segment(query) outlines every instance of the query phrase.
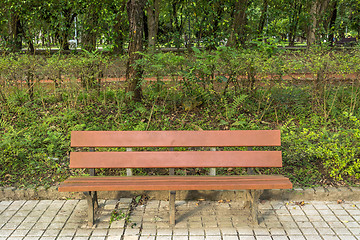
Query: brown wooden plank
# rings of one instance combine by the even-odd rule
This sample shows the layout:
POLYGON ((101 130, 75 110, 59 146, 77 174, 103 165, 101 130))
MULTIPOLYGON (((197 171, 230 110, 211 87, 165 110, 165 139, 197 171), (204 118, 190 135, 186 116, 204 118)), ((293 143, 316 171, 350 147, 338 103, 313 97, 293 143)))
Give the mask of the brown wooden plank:
POLYGON ((282 167, 282 157, 280 151, 219 151, 215 152, 211 151, 168 151, 163 152, 157 151, 147 152, 71 152, 70 157, 70 167, 73 168, 179 168, 202 167, 282 167))
POLYGON ((280 130, 234 130, 228 131, 220 130, 218 131, 73 131, 71 134, 71 146, 74 147, 215 147, 238 146, 281 146, 280 135, 280 130))
POLYGON ((245 175, 237 176, 239 175, 225 176, 220 175, 216 176, 212 176, 206 175, 207 176, 191 175, 184 176, 178 175, 176 176, 162 175, 160 176, 130 176, 132 177, 124 176, 89 176, 71 177, 65 180, 64 183, 79 182, 79 183, 84 182, 82 183, 91 182, 117 182, 121 181, 123 182, 144 181, 145 178, 147 182, 148 181, 165 181, 163 180, 174 182, 179 181, 183 182, 184 181, 207 181, 211 180, 216 179, 216 181, 228 181, 232 179, 237 180, 235 179, 240 179, 244 181, 247 180, 256 180, 260 181, 277 180, 281 180, 288 179, 281 175, 245 175))
POLYGON ((149 181, 149 177, 146 176, 141 179, 130 181, 122 181, 127 177, 119 177, 118 181, 100 182, 64 182, 59 187, 59 192, 70 191, 122 191, 145 190, 228 190, 251 189, 287 189, 292 188, 292 185, 288 178, 276 179, 270 178, 266 180, 265 177, 258 179, 254 178, 250 180, 246 177, 242 179, 242 176, 234 177, 233 176, 229 177, 227 181, 224 180, 219 182, 216 176, 204 176, 198 177, 193 181, 188 181, 188 176, 184 176, 182 181, 169 181, 165 175, 161 181, 149 181))

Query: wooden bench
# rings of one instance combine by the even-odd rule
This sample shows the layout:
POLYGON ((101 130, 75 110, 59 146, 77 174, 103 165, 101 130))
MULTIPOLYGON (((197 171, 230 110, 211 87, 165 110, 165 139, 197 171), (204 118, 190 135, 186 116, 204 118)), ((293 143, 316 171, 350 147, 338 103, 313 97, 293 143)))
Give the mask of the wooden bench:
POLYGON ((270 146, 280 146, 280 130, 233 130, 229 131, 75 131, 71 133, 71 146, 79 148, 87 147, 91 150, 87 152, 70 152, 70 168, 88 168, 91 176, 71 177, 64 181, 57 189, 61 192, 84 192, 88 202, 88 213, 89 225, 92 226, 94 221, 94 212, 97 207, 97 191, 124 191, 147 190, 169 190, 169 196, 170 212, 169 216, 171 225, 175 225, 175 198, 176 190, 246 190, 247 197, 250 208, 250 215, 253 223, 258 224, 258 208, 257 204, 260 193, 258 190, 269 189, 291 189, 292 185, 288 178, 278 175, 253 175, 231 176, 216 176, 216 168, 220 167, 224 168, 237 167, 251 168, 260 167, 282 167, 282 156, 280 151, 253 150, 253 147, 270 146), (155 176, 131 176, 130 168, 169 168, 169 175, 155 176), (174 175, 174 168, 210 168, 210 175, 194 176, 174 175), (96 176, 95 168, 128 168, 128 176, 96 176), (106 148, 123 148, 118 151, 106 152, 95 151, 95 148, 106 148), (242 150, 223 150, 227 147, 240 147, 248 147, 242 150), (199 148, 199 151, 193 151, 194 147, 199 148), (148 148, 153 148, 150 152, 148 148))

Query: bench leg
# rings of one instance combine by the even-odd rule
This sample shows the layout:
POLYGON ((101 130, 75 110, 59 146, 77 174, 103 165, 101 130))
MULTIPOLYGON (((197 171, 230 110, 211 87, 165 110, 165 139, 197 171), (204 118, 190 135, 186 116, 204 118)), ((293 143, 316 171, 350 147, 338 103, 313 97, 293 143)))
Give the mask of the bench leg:
POLYGON ((175 205, 176 191, 170 191, 169 198, 169 215, 170 225, 173 226, 175 225, 175 205))
POLYGON ((97 193, 96 191, 94 192, 84 192, 88 205, 88 226, 91 227, 94 225, 94 219, 95 211, 98 207, 97 193))
POLYGON ((250 209, 250 216, 252 224, 257 225, 259 224, 258 217, 258 200, 261 193, 261 191, 257 190, 247 190, 246 193, 246 198, 247 204, 245 205, 248 205, 250 209))

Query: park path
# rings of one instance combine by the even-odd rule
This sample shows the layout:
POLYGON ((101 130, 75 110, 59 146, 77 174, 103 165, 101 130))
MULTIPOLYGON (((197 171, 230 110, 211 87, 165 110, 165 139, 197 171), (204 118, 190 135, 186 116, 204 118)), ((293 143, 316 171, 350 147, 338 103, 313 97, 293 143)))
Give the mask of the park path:
POLYGON ((13 240, 17 239, 30 240, 51 240, 55 239, 66 240, 110 240, 114 239, 121 240, 163 240, 167 239, 182 240, 278 240, 322 239, 327 240, 337 239, 346 240, 360 239, 360 201, 349 202, 325 201, 292 202, 276 201, 264 201, 260 202, 261 215, 261 222, 259 226, 255 227, 247 225, 247 211, 243 209, 243 202, 177 201, 177 223, 173 229, 168 227, 168 201, 151 200, 144 204, 130 209, 131 199, 127 198, 117 200, 101 201, 96 225, 92 228, 87 227, 86 221, 87 207, 86 200, 36 200, 0 201, 0 240, 13 240), (126 223, 124 219, 118 220, 109 224, 111 214, 114 209, 125 214, 130 213, 130 221, 126 223))

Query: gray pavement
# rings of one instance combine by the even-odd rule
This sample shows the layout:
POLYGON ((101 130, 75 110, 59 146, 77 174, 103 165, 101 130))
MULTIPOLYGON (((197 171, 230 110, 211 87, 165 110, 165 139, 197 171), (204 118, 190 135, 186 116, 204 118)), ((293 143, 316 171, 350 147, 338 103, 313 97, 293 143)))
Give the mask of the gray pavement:
POLYGON ((247 217, 249 212, 243 209, 243 202, 176 201, 177 209, 176 215, 177 223, 173 229, 168 226, 168 201, 150 200, 144 205, 139 205, 134 210, 130 208, 131 199, 123 198, 119 200, 100 201, 100 209, 97 215, 97 224, 91 228, 87 227, 87 205, 85 200, 39 200, 0 201, 0 240, 13 240, 17 239, 36 240, 68 239, 79 240, 87 239, 96 240, 114 239, 121 240, 163 240, 168 239, 185 240, 256 240, 281 240, 285 239, 292 240, 309 239, 313 240, 320 239, 328 240, 337 239, 345 240, 360 239, 360 201, 345 202, 329 201, 288 202, 280 201, 263 201, 259 204, 260 208, 260 225, 255 227, 248 225, 247 217), (125 215, 130 214, 130 219, 127 223, 122 219, 110 223, 111 213, 115 209, 125 215))

